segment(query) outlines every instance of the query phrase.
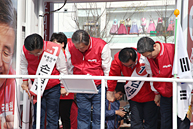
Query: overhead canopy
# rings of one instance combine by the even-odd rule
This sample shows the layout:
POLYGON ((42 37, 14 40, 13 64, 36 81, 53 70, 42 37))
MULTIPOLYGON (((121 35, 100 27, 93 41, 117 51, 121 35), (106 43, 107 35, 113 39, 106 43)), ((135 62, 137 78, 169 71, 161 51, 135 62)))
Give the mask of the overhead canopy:
MULTIPOLYGON (((154 0, 67 0, 68 3, 75 3, 88 2, 117 2, 120 1, 118 2, 123 1, 156 1, 154 0)), ((63 2, 66 0, 44 0, 44 2, 63 2)))

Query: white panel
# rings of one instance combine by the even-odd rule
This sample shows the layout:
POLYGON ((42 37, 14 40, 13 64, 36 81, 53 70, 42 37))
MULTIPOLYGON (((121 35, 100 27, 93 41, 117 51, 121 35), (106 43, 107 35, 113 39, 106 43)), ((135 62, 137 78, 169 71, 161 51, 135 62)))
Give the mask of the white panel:
MULTIPOLYGON (((62 11, 54 13, 53 25, 52 23, 53 27, 54 25, 53 32, 72 32, 76 31, 77 27, 73 19, 76 18, 77 18, 76 15, 76 13, 73 8, 74 6, 74 4, 67 4, 67 6, 65 6, 65 9, 68 11, 63 12, 65 11, 60 12, 62 11), (69 11, 70 10, 72 11, 69 11)), ((54 6, 54 10, 59 8, 63 5, 61 4, 55 4, 54 6)))
POLYGON ((188 28, 188 1, 190 0, 183 0, 183 9, 182 7, 183 11, 183 14, 181 14, 182 16, 182 28, 185 40, 185 41, 186 45, 185 43, 187 49, 187 42, 188 28))

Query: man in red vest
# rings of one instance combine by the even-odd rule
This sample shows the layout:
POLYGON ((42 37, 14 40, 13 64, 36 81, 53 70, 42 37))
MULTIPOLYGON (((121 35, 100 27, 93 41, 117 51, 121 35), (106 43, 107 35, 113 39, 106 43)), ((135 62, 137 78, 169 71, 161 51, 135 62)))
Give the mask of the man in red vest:
MULTIPOLYGON (((174 57, 175 45, 170 43, 162 43, 158 41, 154 42, 151 38, 147 37, 143 37, 138 41, 137 46, 137 51, 147 58, 145 62, 145 66, 148 73, 152 75, 154 77, 167 78, 171 78, 173 77, 172 73, 174 57)), ((170 82, 153 82, 153 85, 157 93, 161 95, 160 103, 161 123, 161 129, 171 129, 172 127, 172 88, 172 83, 170 82)), ((181 129, 189 129, 190 125, 190 120, 186 117, 182 122, 179 117, 178 120, 178 128, 181 129)))
MULTIPOLYGON (((141 128, 148 129, 157 129, 157 120, 158 108, 156 104, 155 103, 159 97, 159 96, 154 93, 151 89, 150 82, 138 81, 127 81, 125 85, 124 86, 126 95, 130 105, 131 113, 131 128, 134 129, 143 129, 141 128)), ((136 51, 136 48, 123 48, 123 49, 114 55, 114 59, 111 64, 111 68, 109 74, 109 76, 118 76, 139 77, 147 77, 148 75, 145 68, 144 60, 142 59, 146 58, 136 51)), ((108 80, 108 84, 107 99, 111 101, 113 101, 114 95, 113 97, 113 92, 115 89, 117 82, 117 80, 108 80)))
MULTIPOLYGON (((82 30, 77 30, 73 35, 71 40, 67 44, 65 52, 66 54, 69 71, 69 74, 79 75, 83 75, 104 76, 108 76, 110 68, 111 58, 111 54, 110 49, 107 43, 104 41, 98 38, 90 37, 86 31, 82 30)), ((98 90, 98 94, 88 94, 78 93, 76 96, 78 108, 78 129, 88 129, 90 128, 91 116, 91 107, 93 107, 92 119, 92 129, 100 129, 100 124, 101 102, 101 80, 94 80, 96 86, 98 90)))
MULTIPOLYGON (((38 75, 50 71, 52 76, 53 75, 58 75, 62 74, 67 75, 67 69, 66 60, 63 52, 60 45, 48 41, 44 41, 40 35, 36 34, 32 34, 28 36, 27 36, 24 42, 24 43, 21 56, 21 74, 24 75, 37 75, 37 71, 38 73, 39 71, 38 75), (50 64, 54 62, 54 66, 51 70, 50 64), (53 59, 51 55, 53 55, 57 56, 56 60, 53 59), (41 61, 43 60, 45 59, 44 65, 41 66, 41 61), (40 69, 38 72, 38 68, 40 68, 40 69), (44 53, 48 53, 47 55, 44 53)), ((41 98, 41 119, 40 123, 41 129, 44 129, 44 124, 45 116, 47 113, 47 123, 46 129, 57 129, 58 127, 59 105, 60 96, 61 84, 59 79, 49 79, 47 83, 48 84, 45 83, 45 79, 41 79, 41 86, 45 84, 45 89, 41 98)), ((34 103, 34 118, 33 129, 36 129, 36 116, 37 104, 35 100, 34 103)), ((24 79, 22 85, 23 91, 24 89, 27 93, 28 91, 28 79, 24 79)), ((32 83, 36 81, 33 79, 31 79, 32 83)), ((32 89, 34 85, 30 88, 32 89)), ((36 89, 37 91, 37 86, 36 89)))

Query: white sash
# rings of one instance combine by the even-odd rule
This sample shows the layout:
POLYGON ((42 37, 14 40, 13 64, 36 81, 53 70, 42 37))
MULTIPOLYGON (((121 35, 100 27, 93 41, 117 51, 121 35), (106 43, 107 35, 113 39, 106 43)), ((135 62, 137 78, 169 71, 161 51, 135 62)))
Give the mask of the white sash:
MULTIPOLYGON (((130 81, 123 87, 125 87, 125 91, 127 98, 127 100, 129 100, 133 98, 140 90, 142 87, 144 83, 144 81, 130 81)), ((144 65, 142 65, 141 64, 140 69, 138 69, 139 67, 138 68, 136 67, 133 72, 131 76, 132 77, 147 77, 148 74, 147 73, 144 65), (137 69, 137 73, 136 71, 137 69)), ((140 61, 143 61, 143 59, 140 59, 140 61)))
MULTIPOLYGON (((44 52, 42 56, 41 60, 38 66, 38 68, 36 72, 36 75, 51 75, 51 74, 53 70, 59 54, 60 50, 60 48, 56 46, 52 46, 51 49, 48 45, 48 47, 44 52)), ((38 80, 37 77, 34 81, 34 82, 30 90, 30 93, 33 95, 37 95, 38 84, 38 80)), ((49 79, 42 78, 41 81, 41 97, 43 93, 47 84, 49 79)))

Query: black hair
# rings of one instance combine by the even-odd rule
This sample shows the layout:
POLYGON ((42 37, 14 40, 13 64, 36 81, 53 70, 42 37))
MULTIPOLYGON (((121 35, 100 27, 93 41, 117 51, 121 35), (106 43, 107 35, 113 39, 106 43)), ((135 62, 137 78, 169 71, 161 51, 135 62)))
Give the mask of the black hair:
POLYGON ((137 56, 136 51, 132 48, 123 48, 119 53, 119 60, 124 63, 126 63, 130 60, 134 61, 135 63, 137 56))
POLYGON ((142 54, 146 52, 150 52, 154 51, 154 47, 153 49, 155 42, 153 41, 154 40, 148 37, 143 37, 139 39, 137 45, 137 51, 142 54))
POLYGON ((57 39, 56 38, 57 33, 53 33, 51 36, 50 41, 52 42, 57 39))
POLYGON ((61 45, 64 41, 64 45, 63 49, 67 48, 66 47, 67 42, 67 38, 65 34, 62 32, 58 32, 60 33, 53 33, 50 39, 51 43, 52 42, 55 40, 59 43, 61 43, 61 45))
POLYGON ((88 45, 90 40, 90 36, 89 35, 86 31, 82 30, 77 30, 77 31, 73 33, 72 38, 73 39, 71 39, 74 44, 84 43, 87 47, 88 45))
POLYGON ((26 37, 24 43, 25 48, 29 51, 32 51, 36 49, 42 49, 43 47, 43 39, 40 35, 35 33, 36 34, 32 34, 26 37))
POLYGON ((115 90, 117 92, 123 92, 121 93, 125 94, 125 89, 124 88, 125 82, 117 82, 117 84, 115 90))

